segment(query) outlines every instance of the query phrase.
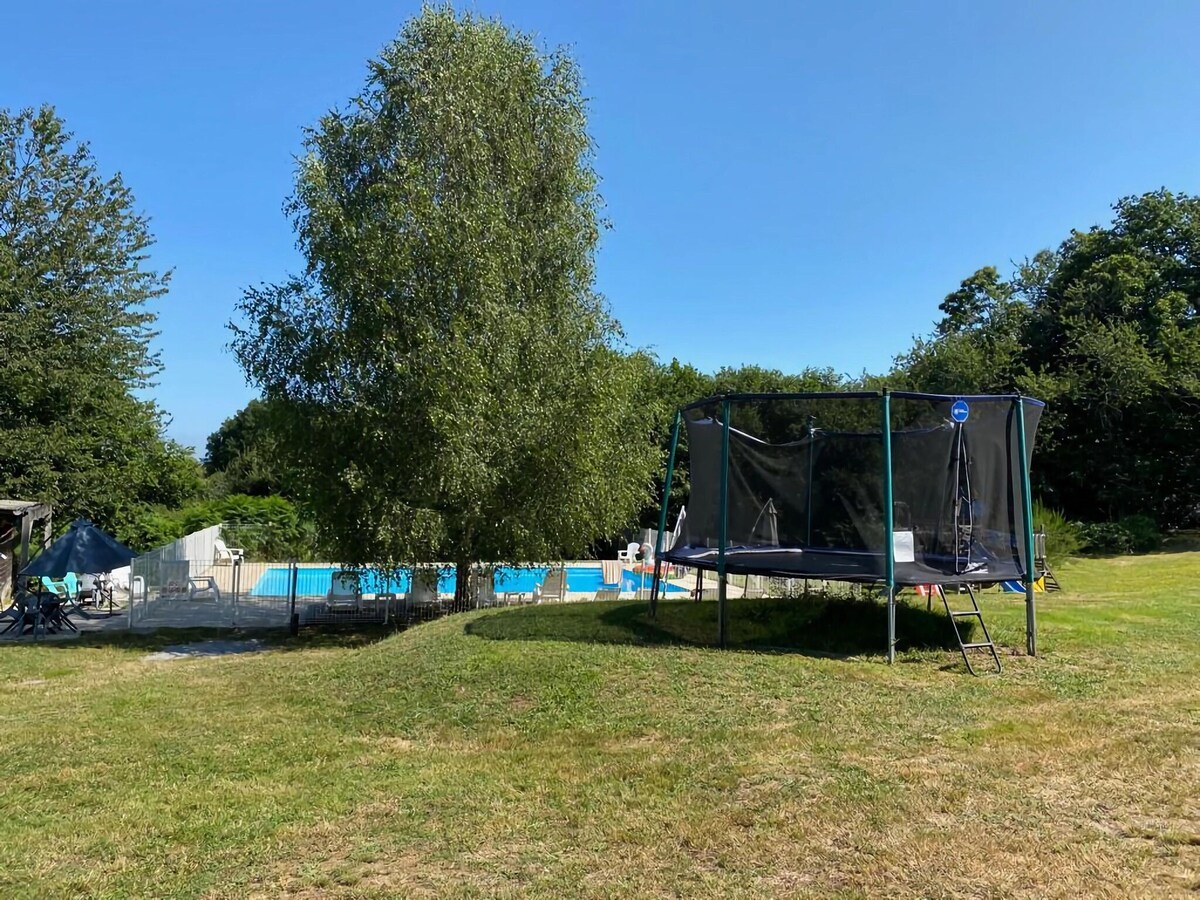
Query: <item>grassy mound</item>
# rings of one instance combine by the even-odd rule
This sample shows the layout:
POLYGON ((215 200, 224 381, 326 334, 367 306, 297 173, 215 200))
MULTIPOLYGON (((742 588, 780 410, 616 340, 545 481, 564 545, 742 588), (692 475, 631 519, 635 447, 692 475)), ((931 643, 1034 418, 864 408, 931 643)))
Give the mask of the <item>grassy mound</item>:
MULTIPOLYGON (((469 634, 494 640, 546 640, 617 644, 715 646, 717 633, 717 606, 715 602, 696 603, 686 600, 668 600, 661 602, 655 619, 649 617, 645 603, 574 604, 551 607, 524 607, 475 620, 466 628, 469 634)), ((785 650, 842 655, 875 655, 885 653, 887 628, 886 607, 874 598, 814 595, 800 598, 730 600, 730 648, 754 650, 785 650)), ((958 649, 950 625, 939 600, 937 609, 900 602, 897 607, 897 632, 901 649, 958 649)), ((964 622, 959 627, 966 638, 974 631, 972 623, 964 622)))
MULTIPOLYGON (((1068 591, 1040 597, 1043 657, 1006 656, 1004 677, 971 679, 946 644, 949 625, 914 600, 903 607, 900 631, 909 644, 895 667, 883 664, 880 607, 860 601, 817 604, 749 602, 735 606, 733 635, 745 652, 716 652, 713 604, 667 603, 654 622, 634 603, 497 610, 448 618, 398 634, 375 632, 274 636, 272 652, 162 663, 145 656, 181 636, 0 647, 0 671, 9 687, 0 733, 8 762, 0 791, 0 896, 568 896, 1105 895, 1187 892, 1200 883, 1198 673, 1200 553, 1175 553, 1076 563, 1058 574, 1068 591), (795 646, 799 653, 756 652, 777 645, 795 646)), ((1022 598, 991 594, 982 602, 998 641, 1022 645, 1022 598)))

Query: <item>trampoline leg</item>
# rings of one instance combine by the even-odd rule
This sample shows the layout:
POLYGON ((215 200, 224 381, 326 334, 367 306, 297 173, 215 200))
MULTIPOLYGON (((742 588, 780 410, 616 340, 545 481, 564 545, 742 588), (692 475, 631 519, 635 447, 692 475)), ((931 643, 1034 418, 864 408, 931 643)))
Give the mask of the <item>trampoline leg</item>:
POLYGON ((887 654, 887 660, 889 664, 893 664, 895 656, 896 634, 896 612, 895 589, 893 586, 888 589, 887 604, 888 641, 887 654))
POLYGON ((1031 581, 1026 584, 1026 632, 1027 654, 1033 657, 1037 656, 1036 598, 1033 585, 1031 581))
POLYGON ((723 573, 719 576, 718 597, 718 639, 719 647, 723 649, 727 647, 727 605, 726 600, 727 576, 723 573))

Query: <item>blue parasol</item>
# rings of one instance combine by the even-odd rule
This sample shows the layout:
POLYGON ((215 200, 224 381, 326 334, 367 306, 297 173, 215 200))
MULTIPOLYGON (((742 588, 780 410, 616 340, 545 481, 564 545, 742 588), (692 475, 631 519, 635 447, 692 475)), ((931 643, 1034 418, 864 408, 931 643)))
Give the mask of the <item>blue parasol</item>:
POLYGON ((20 576, 42 576, 56 579, 65 577, 69 573, 105 573, 128 565, 137 554, 88 521, 80 519, 73 522, 68 531, 22 570, 20 576))

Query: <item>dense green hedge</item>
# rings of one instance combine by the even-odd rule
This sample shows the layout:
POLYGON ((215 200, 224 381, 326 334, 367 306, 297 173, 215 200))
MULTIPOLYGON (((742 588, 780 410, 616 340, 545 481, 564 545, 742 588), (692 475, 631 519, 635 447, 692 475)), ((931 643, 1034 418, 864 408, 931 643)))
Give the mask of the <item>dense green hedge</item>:
POLYGON ((303 517, 293 503, 281 497, 256 497, 235 494, 226 497, 197 502, 176 510, 148 509, 131 521, 119 536, 134 549, 144 552, 188 534, 218 524, 226 524, 226 542, 244 548, 249 558, 279 561, 290 559, 311 560, 315 554, 313 523, 303 517))

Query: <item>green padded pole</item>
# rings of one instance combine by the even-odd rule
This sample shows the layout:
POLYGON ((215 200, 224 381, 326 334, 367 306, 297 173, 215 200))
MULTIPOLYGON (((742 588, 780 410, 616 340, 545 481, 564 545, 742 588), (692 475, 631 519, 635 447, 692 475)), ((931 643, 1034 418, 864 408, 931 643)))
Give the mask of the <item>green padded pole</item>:
POLYGON ((886 388, 881 395, 881 427, 883 454, 884 515, 883 520, 885 560, 885 583, 887 602, 887 626, 888 630, 887 659, 889 664, 894 662, 896 639, 894 520, 893 505, 893 484, 890 413, 890 393, 886 388))
POLYGON ((718 643, 721 648, 727 647, 727 603, 726 554, 728 519, 728 489, 730 410, 730 402, 727 397, 723 402, 723 411, 720 484, 720 500, 718 530, 718 643))
POLYGON ((682 413, 677 410, 673 421, 671 441, 660 512, 658 532, 656 540, 654 577, 650 597, 650 614, 653 619, 656 615, 658 597, 662 568, 661 557, 665 531, 667 525, 669 501, 676 458, 676 454, 681 425, 682 413))
POLYGON ((1036 602, 1034 584, 1034 541, 1033 530, 1032 497, 1024 411, 1024 398, 1019 395, 1014 399, 1014 410, 1017 420, 1017 432, 1021 488, 1022 514, 1024 526, 1026 612, 1026 646, 1028 655, 1037 656, 1036 611, 1036 602))

